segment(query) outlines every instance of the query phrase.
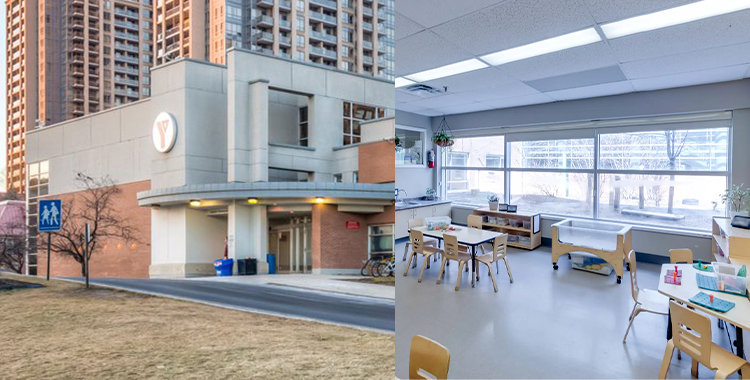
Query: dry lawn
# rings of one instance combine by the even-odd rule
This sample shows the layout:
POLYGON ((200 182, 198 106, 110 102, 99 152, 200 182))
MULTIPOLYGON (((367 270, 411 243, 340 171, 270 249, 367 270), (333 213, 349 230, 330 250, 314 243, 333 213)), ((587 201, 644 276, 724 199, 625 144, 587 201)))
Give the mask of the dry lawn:
POLYGON ((96 378, 256 378, 260 379, 303 378, 393 378, 395 369, 394 352, 394 336, 329 325, 234 311, 197 304, 98 288, 86 289, 79 285, 63 282, 32 279, 28 281, 45 283, 45 288, 0 291, 0 379, 96 378))

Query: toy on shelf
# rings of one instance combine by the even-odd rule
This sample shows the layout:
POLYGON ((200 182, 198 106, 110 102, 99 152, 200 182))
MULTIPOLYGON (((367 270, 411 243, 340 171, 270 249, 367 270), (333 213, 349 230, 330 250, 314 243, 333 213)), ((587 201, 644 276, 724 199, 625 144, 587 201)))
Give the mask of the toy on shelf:
POLYGON ((699 260, 698 263, 694 263, 693 266, 696 269, 700 271, 708 272, 712 272, 714 271, 712 266, 709 266, 702 263, 702 260, 699 260))

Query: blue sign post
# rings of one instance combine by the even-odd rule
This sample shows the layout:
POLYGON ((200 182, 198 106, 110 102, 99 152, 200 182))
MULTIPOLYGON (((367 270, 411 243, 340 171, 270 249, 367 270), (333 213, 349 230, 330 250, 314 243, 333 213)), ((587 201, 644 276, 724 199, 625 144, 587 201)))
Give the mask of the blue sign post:
POLYGON ((38 231, 43 232, 48 232, 47 257, 47 273, 46 277, 49 282, 50 276, 50 259, 51 237, 51 232, 61 230, 62 213, 61 200, 57 199, 46 199, 39 201, 38 224, 38 231))

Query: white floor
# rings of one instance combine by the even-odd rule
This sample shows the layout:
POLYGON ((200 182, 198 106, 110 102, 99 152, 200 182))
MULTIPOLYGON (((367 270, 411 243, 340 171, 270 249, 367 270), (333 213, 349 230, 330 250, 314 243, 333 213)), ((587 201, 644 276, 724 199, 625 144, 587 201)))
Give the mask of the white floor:
MULTIPOLYGON (((471 287, 470 276, 464 272, 460 291, 454 291, 458 266, 454 263, 449 266, 440 285, 435 285, 441 262, 433 263, 425 272, 422 283, 417 282, 422 261, 404 277, 405 262, 401 261, 404 248, 404 243, 397 245, 396 328, 396 378, 408 378, 409 342, 414 335, 424 335, 445 345, 451 353, 449 378, 657 378, 666 345, 667 317, 642 312, 635 320, 625 345, 622 341, 633 305, 628 271, 620 285, 616 283, 614 273, 608 277, 572 269, 568 258, 561 258, 558 271, 553 270, 548 246, 530 252, 511 248, 508 257, 515 283, 511 284, 501 261, 498 279, 498 293, 494 293, 486 267, 481 263, 480 281, 475 288, 471 287)), ((638 262, 639 285, 643 288, 657 289, 660 266, 638 262)), ((690 359, 686 354, 680 362, 675 352, 667 378, 690 378, 690 359)), ((717 327, 713 318, 713 341, 725 348, 729 347, 727 332, 717 327)), ((714 373, 701 365, 699 371, 700 378, 714 378, 714 373)), ((729 328, 733 338, 735 329, 729 328)))

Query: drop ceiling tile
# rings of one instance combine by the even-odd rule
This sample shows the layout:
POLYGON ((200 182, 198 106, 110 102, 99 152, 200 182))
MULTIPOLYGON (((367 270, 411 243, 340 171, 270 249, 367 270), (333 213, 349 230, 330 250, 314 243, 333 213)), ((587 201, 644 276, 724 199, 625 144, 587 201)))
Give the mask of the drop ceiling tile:
POLYGON ((736 66, 706 70, 670 75, 651 78, 630 80, 637 91, 646 91, 703 84, 738 80, 743 78, 750 65, 738 65, 736 66))
MULTIPOLYGON (((534 1, 522 0, 512 0, 443 24, 431 29, 436 33, 447 40, 475 55, 482 55, 520 46, 584 29, 595 25, 584 0, 538 0, 534 1)), ((455 3, 465 6, 469 1, 455 1, 455 3)))
POLYGON ((492 5, 505 1, 506 0, 476 0, 466 1, 444 0, 407 0, 398 2, 397 11, 426 27, 430 28, 462 16, 475 12, 492 5))
POLYGON ((473 56, 463 51, 452 44, 429 31, 424 31, 405 38, 396 42, 396 55, 399 59, 395 69, 397 78, 398 77, 462 61, 473 58, 473 56))
POLYGON ((442 116, 445 114, 441 111, 432 109, 429 109, 421 111, 418 113, 425 116, 434 117, 438 116, 442 116))
POLYGON ((448 86, 448 91, 456 93, 470 90, 494 86, 514 81, 516 80, 505 73, 494 67, 488 67, 488 68, 434 80, 426 82, 424 84, 441 89, 445 86, 448 86))
POLYGON ((609 44, 618 60, 622 63, 689 52, 742 43, 750 41, 750 10, 738 12, 656 30, 610 40, 609 44))
POLYGON ((498 66, 501 70, 518 79, 524 81, 529 81, 606 67, 613 66, 618 64, 617 60, 611 52, 605 42, 601 42, 593 44, 574 48, 517 61, 498 66))
POLYGON ((482 111, 492 109, 492 107, 486 104, 477 102, 473 103, 444 107, 435 110, 441 112, 447 115, 465 113, 482 111))
POLYGON ((526 84, 542 92, 548 92, 561 90, 580 87, 591 86, 600 84, 617 82, 627 80, 619 66, 610 66, 602 68, 584 71, 552 77, 539 79, 532 81, 527 81, 526 84))
POLYGON ((425 99, 407 103, 408 104, 429 109, 437 109, 443 107, 472 103, 473 101, 469 99, 453 94, 447 94, 442 96, 425 99))
POLYGON ((422 112, 426 110, 426 108, 422 107, 415 106, 408 103, 398 103, 397 102, 396 107, 397 110, 409 112, 416 113, 422 112))
POLYGON ((395 91, 396 97, 396 102, 409 102, 418 100, 422 99, 421 97, 410 94, 405 91, 399 89, 395 91))
POLYGON ((608 23, 663 10, 695 2, 699 0, 587 0, 588 6, 591 14, 598 23, 608 23))
POLYGON ((663 57, 625 63, 621 65, 624 72, 629 79, 635 79, 644 78, 723 67, 732 66, 744 63, 750 63, 750 42, 733 45, 686 53, 663 57))
POLYGON ((557 91, 547 92, 545 94, 556 100, 561 101, 599 97, 615 95, 633 92, 635 91, 634 87, 627 81, 622 81, 620 82, 608 83, 562 90, 557 91))
POLYGON ((419 24, 396 11, 395 16, 395 35, 396 41, 407 37, 422 31, 426 29, 425 27, 419 24))
POLYGON ((538 93, 540 92, 523 83, 518 81, 514 81, 493 87, 477 89, 458 93, 458 95, 475 101, 485 101, 529 95, 538 93))
POLYGON ((544 94, 540 93, 531 95, 488 101, 482 102, 482 103, 491 107, 491 109, 518 107, 527 105, 538 104, 553 102, 555 100, 550 97, 544 94))

